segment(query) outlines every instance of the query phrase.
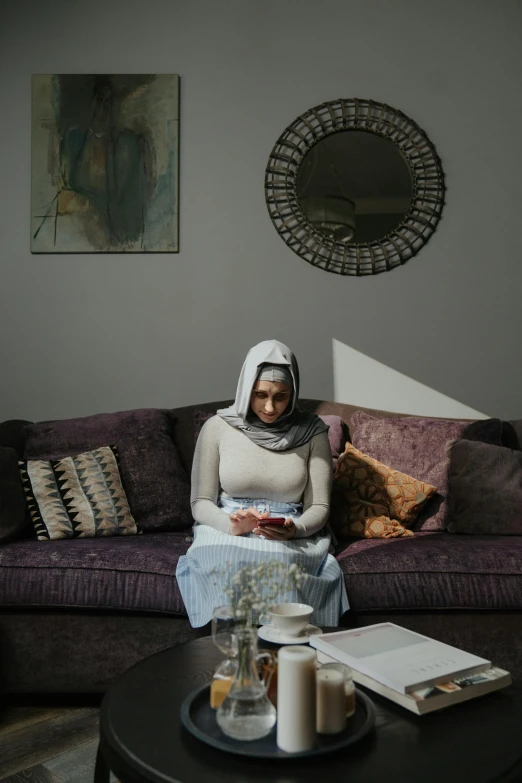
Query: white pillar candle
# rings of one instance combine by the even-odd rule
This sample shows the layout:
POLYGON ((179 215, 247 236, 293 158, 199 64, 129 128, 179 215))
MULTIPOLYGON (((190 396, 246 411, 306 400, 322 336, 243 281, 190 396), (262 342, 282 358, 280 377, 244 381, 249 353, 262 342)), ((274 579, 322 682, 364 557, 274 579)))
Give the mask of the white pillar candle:
POLYGON ((346 701, 344 679, 341 672, 333 670, 319 670, 317 672, 317 732, 323 734, 335 734, 343 731, 346 725, 346 701))
POLYGON ((316 735, 316 651, 312 648, 298 645, 282 647, 278 652, 277 729, 277 744, 280 749, 289 753, 301 752, 312 749, 315 745, 316 735))

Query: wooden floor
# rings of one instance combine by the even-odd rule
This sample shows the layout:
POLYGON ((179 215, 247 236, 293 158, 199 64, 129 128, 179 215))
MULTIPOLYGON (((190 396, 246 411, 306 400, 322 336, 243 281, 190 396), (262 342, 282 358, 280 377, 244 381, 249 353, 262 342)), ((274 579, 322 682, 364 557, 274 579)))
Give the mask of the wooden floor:
POLYGON ((98 740, 99 708, 96 699, 90 699, 88 704, 71 704, 42 705, 11 703, 0 706, 0 783, 88 783, 92 783, 98 740))

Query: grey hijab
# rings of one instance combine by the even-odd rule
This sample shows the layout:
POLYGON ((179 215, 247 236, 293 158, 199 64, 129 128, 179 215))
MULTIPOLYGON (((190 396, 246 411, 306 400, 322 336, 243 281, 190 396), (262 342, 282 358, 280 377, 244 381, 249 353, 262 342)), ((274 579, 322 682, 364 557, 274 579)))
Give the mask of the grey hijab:
POLYGON ((294 448, 306 443, 317 434, 328 430, 328 426, 315 414, 299 410, 297 404, 299 393, 299 371, 295 357, 289 348, 277 340, 268 340, 260 343, 250 349, 242 368, 240 375, 234 404, 228 408, 219 410, 217 414, 232 426, 240 430, 256 444, 271 450, 282 451, 294 448), (252 389, 262 368, 265 364, 274 365, 284 365, 290 372, 293 385, 292 396, 285 413, 272 424, 263 423, 251 410, 250 403, 252 389))

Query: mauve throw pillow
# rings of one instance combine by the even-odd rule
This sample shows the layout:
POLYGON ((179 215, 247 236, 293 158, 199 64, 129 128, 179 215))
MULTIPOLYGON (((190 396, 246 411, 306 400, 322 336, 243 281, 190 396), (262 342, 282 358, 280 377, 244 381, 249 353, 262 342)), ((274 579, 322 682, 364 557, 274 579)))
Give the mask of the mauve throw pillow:
POLYGON ((56 460, 101 447, 109 443, 117 447, 120 461, 119 465, 122 480, 133 516, 144 532, 184 529, 193 523, 190 508, 190 486, 171 436, 175 418, 169 411, 157 409, 140 409, 107 414, 101 414, 80 418, 32 424, 26 426, 24 430, 26 437, 25 460, 56 460))
POLYGON ((447 521, 448 461, 446 445, 449 441, 461 438, 502 446, 503 425, 500 419, 480 419, 476 421, 452 421, 448 419, 428 419, 417 416, 380 419, 358 410, 351 419, 352 442, 355 447, 386 464, 437 487, 437 491, 422 510, 412 526, 412 530, 444 530, 447 521))
POLYGON ((18 466, 18 456, 14 448, 0 447, 0 543, 21 537, 29 525, 30 519, 18 466))
POLYGON ((449 462, 448 531, 454 533, 493 535, 522 535, 522 452, 483 443, 460 440, 448 445, 449 462))
MULTIPOLYGON (((330 415, 323 415, 319 416, 329 427, 328 435, 334 470, 337 465, 338 457, 343 453, 346 443, 346 431, 344 421, 340 416, 330 415)), ((216 414, 214 412, 197 409, 193 412, 194 434, 194 442, 196 443, 202 428, 206 421, 216 414)))
POLYGON ((413 530, 441 530, 445 528, 447 511, 448 459, 445 448, 448 441, 460 439, 465 431, 467 439, 489 439, 495 443, 501 444, 502 425, 500 419, 481 420, 477 422, 468 422, 416 417, 378 418, 357 410, 351 418, 352 444, 361 451, 393 468, 437 487, 437 491, 421 511, 412 527, 413 530))

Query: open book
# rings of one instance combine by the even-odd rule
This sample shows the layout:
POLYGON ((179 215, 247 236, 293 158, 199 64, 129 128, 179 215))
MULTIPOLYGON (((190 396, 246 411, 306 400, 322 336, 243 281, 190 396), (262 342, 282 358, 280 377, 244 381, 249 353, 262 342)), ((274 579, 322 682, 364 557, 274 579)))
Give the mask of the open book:
POLYGON ((490 661, 463 651, 391 623, 380 623, 374 625, 310 637, 310 645, 339 661, 348 664, 355 671, 365 675, 400 693, 405 694, 491 669, 490 661))
MULTIPOLYGON (((505 687, 511 684, 512 680, 510 673, 495 666, 478 674, 471 675, 434 686, 430 686, 407 694, 400 693, 353 669, 353 678, 355 682, 389 699, 411 711, 420 715, 441 709, 485 694, 505 687)), ((326 663, 333 662, 335 658, 318 651, 317 656, 318 663, 326 663)))

